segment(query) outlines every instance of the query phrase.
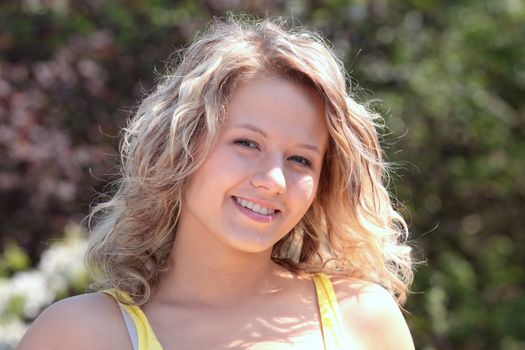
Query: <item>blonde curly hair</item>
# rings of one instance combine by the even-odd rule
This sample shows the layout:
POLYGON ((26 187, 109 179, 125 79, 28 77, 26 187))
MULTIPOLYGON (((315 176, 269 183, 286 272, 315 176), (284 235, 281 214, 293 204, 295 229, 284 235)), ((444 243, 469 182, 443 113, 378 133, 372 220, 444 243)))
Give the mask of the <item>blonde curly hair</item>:
POLYGON ((128 293, 136 304, 145 304, 158 282, 161 270, 165 269, 174 239, 184 191, 189 178, 207 157, 214 145, 218 130, 224 118, 228 99, 239 80, 256 73, 276 74, 314 87, 324 101, 326 119, 330 136, 316 199, 296 227, 273 247, 272 259, 293 271, 318 272, 348 276, 383 285, 402 305, 413 277, 411 250, 407 244, 408 232, 406 223, 394 208, 385 184, 387 168, 378 139, 381 118, 352 97, 342 63, 321 36, 303 28, 286 29, 283 21, 232 18, 213 20, 206 29, 180 57, 179 64, 171 68, 150 95, 144 99, 123 132, 121 176, 113 196, 94 207, 89 217, 91 240, 86 256, 86 263, 94 279, 93 289, 117 288, 128 293))

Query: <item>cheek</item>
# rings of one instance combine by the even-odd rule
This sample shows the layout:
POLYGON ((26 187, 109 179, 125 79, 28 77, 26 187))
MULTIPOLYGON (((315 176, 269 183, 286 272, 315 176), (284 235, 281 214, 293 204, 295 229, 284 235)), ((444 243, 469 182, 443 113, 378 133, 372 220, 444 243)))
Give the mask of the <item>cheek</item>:
POLYGON ((240 165, 236 158, 231 156, 224 147, 217 147, 207 160, 204 163, 199 171, 205 177, 212 183, 219 180, 230 177, 232 173, 234 173, 239 170, 240 165))
POLYGON ((309 204, 313 201, 317 188, 317 181, 311 176, 304 176, 299 179, 297 183, 297 187, 298 195, 309 204))

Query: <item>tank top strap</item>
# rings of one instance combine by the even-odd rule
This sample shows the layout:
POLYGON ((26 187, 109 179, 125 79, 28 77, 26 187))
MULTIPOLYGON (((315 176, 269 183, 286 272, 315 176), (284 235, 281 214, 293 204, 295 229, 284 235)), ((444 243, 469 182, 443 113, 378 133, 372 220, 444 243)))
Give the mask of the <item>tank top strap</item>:
MULTIPOLYGON (((316 290, 321 320, 321 325, 325 350, 331 350, 342 349, 344 336, 341 314, 335 293, 330 279, 325 274, 316 274, 311 276, 314 282, 316 290)), ((162 346, 156 337, 148 321, 146 316, 139 306, 131 304, 121 303, 120 300, 125 302, 132 301, 128 294, 122 291, 114 289, 108 289, 100 291, 111 296, 117 301, 119 306, 123 312, 123 316, 134 347, 137 346, 137 350, 162 350, 162 346), (134 327, 134 332, 130 326, 130 322, 134 327), (130 317, 127 319, 124 311, 130 317)))
POLYGON ((312 277, 316 289, 319 308, 321 321, 321 325, 325 348, 327 350, 342 349, 344 342, 345 335, 342 323, 342 317, 334 290, 330 278, 323 274, 314 274, 312 277))
POLYGON ((131 303, 132 301, 131 297, 126 292, 116 289, 108 289, 100 291, 111 296, 117 301, 120 308, 134 348, 136 350, 162 350, 162 346, 156 337, 148 321, 146 316, 140 307, 131 303), (123 304, 120 300, 124 301, 123 304), (131 304, 127 304, 128 301, 131 304))

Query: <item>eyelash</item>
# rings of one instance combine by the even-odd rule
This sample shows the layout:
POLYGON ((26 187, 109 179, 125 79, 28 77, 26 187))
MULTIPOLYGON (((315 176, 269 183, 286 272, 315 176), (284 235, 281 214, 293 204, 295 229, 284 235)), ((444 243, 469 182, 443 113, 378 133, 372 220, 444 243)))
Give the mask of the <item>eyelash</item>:
POLYGON ((298 164, 311 168, 312 166, 312 164, 310 160, 304 157, 295 155, 293 156, 291 156, 290 159, 295 159, 294 162, 295 160, 298 164))
MULTIPOLYGON (((234 141, 234 144, 244 147, 251 148, 259 150, 260 146, 255 142, 248 139, 238 139, 234 141)), ((312 163, 309 159, 302 156, 296 155, 287 158, 295 162, 300 165, 310 168, 312 167, 312 163)))
POLYGON ((246 147, 251 148, 259 149, 260 148, 258 144, 255 142, 248 139, 237 139, 239 140, 235 140, 234 143, 235 144, 246 147))

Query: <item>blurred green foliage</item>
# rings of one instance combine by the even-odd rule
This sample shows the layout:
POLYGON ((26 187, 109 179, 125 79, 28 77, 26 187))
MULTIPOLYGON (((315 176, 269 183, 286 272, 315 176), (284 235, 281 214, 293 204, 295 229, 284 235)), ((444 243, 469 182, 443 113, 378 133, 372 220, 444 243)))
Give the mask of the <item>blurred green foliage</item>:
POLYGON ((259 17, 284 15, 293 18, 294 24, 310 26, 324 33, 344 59, 358 100, 379 100, 371 105, 385 116, 390 133, 383 140, 395 172, 390 189, 405 207, 418 257, 427 261, 417 272, 407 316, 418 349, 525 349, 525 234, 525 2, 520 0, 352 0, 233 1, 229 0, 186 1, 115 1, 21 0, 0 3, 0 192, 1 243, 0 276, 10 275, 38 261, 49 240, 70 221, 80 221, 94 192, 102 190, 103 182, 113 178, 118 132, 135 104, 155 83, 154 69, 161 72, 170 53, 184 46, 199 28, 213 16, 242 11, 259 17))
POLYGON ((3 253, 0 256, 0 277, 6 277, 17 271, 21 271, 30 267, 30 260, 26 253, 16 242, 10 242, 5 245, 3 253))

